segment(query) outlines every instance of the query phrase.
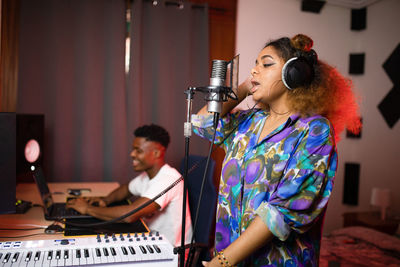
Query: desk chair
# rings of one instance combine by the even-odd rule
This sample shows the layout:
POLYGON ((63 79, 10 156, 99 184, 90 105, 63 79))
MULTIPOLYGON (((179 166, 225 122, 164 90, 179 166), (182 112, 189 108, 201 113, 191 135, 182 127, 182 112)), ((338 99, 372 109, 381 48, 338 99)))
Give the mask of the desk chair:
MULTIPOLYGON (((214 225, 215 219, 215 212, 217 197, 217 192, 213 182, 213 176, 215 165, 215 161, 211 158, 206 176, 206 180, 204 184, 203 194, 200 205, 196 228, 194 231, 195 253, 192 266, 202 266, 201 261, 206 260, 210 260, 211 256, 209 252, 212 245, 210 241, 210 235, 214 225)), ((191 170, 192 166, 196 164, 198 166, 188 173, 187 182, 189 207, 193 228, 195 219, 197 206, 200 196, 201 186, 207 160, 205 156, 190 155, 188 159, 188 170, 191 170)), ((181 173, 184 173, 184 158, 181 164, 181 173)))

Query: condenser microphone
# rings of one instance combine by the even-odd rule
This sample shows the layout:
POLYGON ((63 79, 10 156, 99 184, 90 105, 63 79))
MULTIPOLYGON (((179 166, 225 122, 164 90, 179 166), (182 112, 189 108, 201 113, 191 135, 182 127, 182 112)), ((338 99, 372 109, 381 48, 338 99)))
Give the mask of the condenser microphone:
POLYGON ((225 79, 227 70, 227 66, 229 62, 222 60, 212 60, 212 71, 210 81, 210 85, 208 88, 208 93, 206 97, 207 105, 207 112, 221 113, 222 109, 222 102, 226 101, 228 92, 226 91, 230 88, 225 87, 225 79))

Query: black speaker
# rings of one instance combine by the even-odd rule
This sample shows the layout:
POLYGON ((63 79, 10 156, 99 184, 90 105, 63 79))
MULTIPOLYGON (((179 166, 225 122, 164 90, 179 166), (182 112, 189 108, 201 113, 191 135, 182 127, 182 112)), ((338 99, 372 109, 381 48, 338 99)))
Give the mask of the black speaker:
POLYGON ((0 175, 1 179, 0 192, 0 214, 9 213, 15 213, 16 209, 15 205, 16 201, 16 114, 7 112, 0 112, 0 175))
POLYGON ((366 29, 366 20, 367 8, 363 8, 359 9, 352 9, 351 12, 351 30, 362 30, 366 29))
POLYGON ((287 88, 291 90, 302 86, 306 86, 311 83, 314 77, 314 69, 311 63, 306 58, 302 57, 293 57, 287 61, 284 65, 282 69, 282 81, 287 88))
POLYGON ((364 72, 364 71, 365 53, 359 53, 357 54, 350 54, 349 63, 349 73, 352 74, 363 74, 364 72))
POLYGON ((358 205, 359 184, 360 164, 356 163, 345 163, 344 184, 343 198, 343 202, 344 204, 353 205, 358 205))
MULTIPOLYGON (((32 164, 28 162, 25 158, 25 147, 28 141, 32 139, 36 140, 39 144, 41 151, 44 149, 44 114, 17 114, 17 122, 16 126, 17 136, 17 144, 16 168, 17 182, 33 182, 32 172, 31 172, 30 168, 32 164)), ((39 157, 35 164, 41 166, 43 162, 42 152, 39 157)))

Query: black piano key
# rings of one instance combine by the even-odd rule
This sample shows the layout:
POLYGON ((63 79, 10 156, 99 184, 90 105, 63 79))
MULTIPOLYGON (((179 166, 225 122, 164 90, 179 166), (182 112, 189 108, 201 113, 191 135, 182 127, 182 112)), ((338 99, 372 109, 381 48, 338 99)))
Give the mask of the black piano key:
POLYGON ((103 248, 103 252, 104 256, 108 257, 109 256, 109 252, 108 252, 107 248, 103 248))
POLYGON ((101 252, 99 248, 96 248, 95 251, 96 251, 96 255, 97 257, 101 257, 101 252))
POLYGON ((159 245, 154 244, 153 246, 157 253, 161 253, 161 249, 157 246, 159 245))
POLYGON ((69 251, 68 250, 64 250, 64 259, 68 259, 69 257, 69 251))
POLYGON ((26 256, 25 259, 26 262, 30 261, 32 256, 32 251, 29 251, 26 256))
POLYGON ((84 254, 85 258, 88 258, 89 256, 89 250, 88 249, 84 249, 84 254))
POLYGON ((2 262, 5 263, 7 263, 8 262, 11 255, 11 253, 7 253, 4 258, 2 262))
POLYGON ((110 249, 112 256, 116 256, 116 252, 114 248, 112 247, 110 247, 110 249))
POLYGON ((20 253, 18 252, 16 252, 13 256, 12 261, 13 263, 17 261, 20 253))
POLYGON ((35 254, 34 260, 37 261, 40 259, 41 251, 37 251, 35 254))
POLYGON ((149 245, 146 245, 148 251, 152 254, 154 253, 154 252, 153 248, 149 245))
POLYGON ((80 249, 76 249, 76 258, 81 258, 81 253, 80 249))
POLYGON ((128 255, 128 253, 127 249, 123 246, 121 248, 124 255, 128 255))
POLYGON ((140 245, 139 246, 139 247, 141 250, 143 254, 147 254, 147 252, 144 246, 140 245))
POLYGON ((57 260, 61 258, 61 250, 57 250, 56 253, 56 257, 55 257, 57 260))
POLYGON ((47 259, 50 260, 51 260, 53 255, 53 251, 49 251, 48 254, 48 255, 47 259))
POLYGON ((129 250, 132 255, 136 254, 136 253, 133 247, 132 246, 128 246, 129 250))

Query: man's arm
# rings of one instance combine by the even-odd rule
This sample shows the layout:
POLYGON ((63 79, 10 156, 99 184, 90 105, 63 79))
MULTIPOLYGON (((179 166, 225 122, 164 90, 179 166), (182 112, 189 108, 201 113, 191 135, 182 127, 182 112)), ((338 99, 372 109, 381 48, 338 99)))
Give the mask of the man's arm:
MULTIPOLYGON (((93 206, 83 199, 78 199, 72 200, 68 203, 67 208, 72 208, 78 211, 83 214, 87 214, 100 219, 105 220, 111 220, 119 217, 139 207, 146 202, 151 200, 145 197, 140 197, 131 204, 111 207, 99 207, 93 206)), ((123 221, 128 223, 136 221, 141 217, 152 215, 152 214, 160 209, 159 205, 153 201, 149 205, 130 216, 124 219, 123 221)))
POLYGON ((105 207, 111 204, 112 203, 121 201, 128 198, 132 196, 132 195, 129 190, 128 184, 124 184, 114 190, 106 196, 104 197, 86 197, 84 198, 89 204, 94 205, 101 207, 105 207))

